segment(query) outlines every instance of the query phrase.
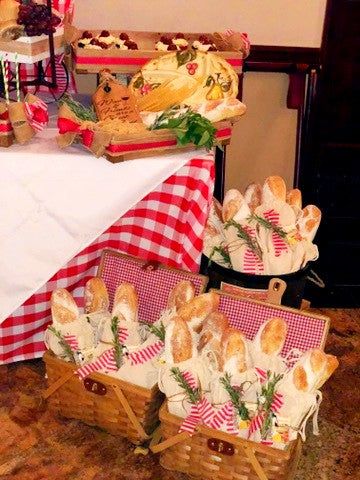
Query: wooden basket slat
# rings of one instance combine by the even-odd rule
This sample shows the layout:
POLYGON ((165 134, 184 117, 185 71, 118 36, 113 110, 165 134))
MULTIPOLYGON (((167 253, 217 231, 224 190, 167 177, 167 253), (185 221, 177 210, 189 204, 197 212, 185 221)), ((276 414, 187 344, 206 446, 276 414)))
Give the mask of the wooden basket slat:
MULTIPOLYGON (((299 457, 298 441, 292 442, 286 451, 279 450, 263 445, 240 439, 228 434, 200 426, 197 434, 163 451, 160 456, 160 463, 164 468, 181 472, 206 480, 260 480, 249 460, 242 449, 241 445, 251 446, 268 480, 291 480, 299 457), (226 441, 234 445, 235 451, 234 456, 227 456, 208 450, 207 441, 211 438, 226 441)), ((168 413, 166 401, 160 409, 161 429, 162 439, 165 440, 176 435, 183 420, 168 413)))
MULTIPOLYGON (((64 417, 79 419, 90 425, 94 425, 103 428, 113 434, 125 437, 134 443, 140 443, 145 440, 131 423, 111 386, 116 385, 121 388, 134 413, 147 434, 151 434, 158 423, 158 411, 163 399, 163 395, 157 388, 147 389, 135 386, 126 382, 101 374, 92 374, 88 378, 99 381, 105 385, 107 389, 106 395, 100 396, 86 390, 82 383, 75 374, 70 379, 49 397, 49 407, 64 417)), ((56 357, 47 351, 44 355, 49 385, 53 384, 57 379, 67 373, 70 369, 75 372, 77 367, 56 357)))

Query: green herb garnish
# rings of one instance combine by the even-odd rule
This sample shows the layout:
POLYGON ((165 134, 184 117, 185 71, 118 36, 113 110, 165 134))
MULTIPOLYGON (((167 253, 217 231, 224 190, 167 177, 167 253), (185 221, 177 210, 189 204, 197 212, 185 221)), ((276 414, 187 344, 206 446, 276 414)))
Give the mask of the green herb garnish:
POLYGON ((49 326, 48 329, 50 331, 59 339, 59 343, 62 348, 63 348, 64 352, 64 358, 68 357, 71 361, 75 363, 75 358, 72 350, 70 345, 69 344, 64 338, 61 333, 52 326, 49 326))
POLYGON ((117 316, 114 316, 111 320, 111 330, 113 334, 113 341, 114 353, 115 361, 117 368, 120 368, 122 364, 123 354, 123 346, 120 341, 119 338, 119 326, 118 328, 119 321, 117 316))
POLYGON ((267 371, 267 381, 262 385, 260 395, 258 393, 258 407, 261 412, 265 413, 265 417, 264 422, 260 430, 261 437, 265 439, 268 434, 271 427, 272 421, 274 414, 271 409, 272 404, 274 399, 275 392, 275 388, 278 382, 283 378, 283 374, 273 374, 273 377, 270 371, 267 371), (260 401, 261 396, 265 400, 261 403, 260 401))
POLYGON ((286 240, 287 238, 287 234, 281 227, 266 219, 255 214, 251 214, 247 219, 249 222, 254 221, 258 222, 260 225, 269 230, 271 230, 278 234, 280 237, 286 240))
POLYGON ((192 111, 190 107, 181 108, 180 106, 175 106, 166 110, 157 117, 150 130, 166 129, 170 129, 174 131, 176 136, 178 145, 183 146, 192 143, 198 147, 202 147, 210 149, 216 144, 216 129, 210 121, 201 115, 192 111))
POLYGON ((82 120, 87 121, 97 122, 98 120, 95 112, 92 107, 86 107, 80 103, 74 100, 71 95, 65 94, 59 101, 60 106, 64 104, 68 106, 72 112, 76 115, 76 117, 82 120))
POLYGON ((219 245, 221 246, 215 246, 212 251, 209 257, 209 265, 210 265, 215 254, 218 253, 220 254, 223 260, 223 265, 225 265, 230 268, 232 267, 230 256, 227 247, 223 246, 219 245))
POLYGON ((161 321, 159 326, 153 325, 149 325, 149 328, 150 332, 157 336, 160 340, 164 342, 165 338, 165 327, 163 323, 161 321))
POLYGON ((249 412, 245 404, 241 399, 242 388, 237 388, 231 385, 231 376, 227 373, 225 373, 224 377, 220 377, 220 381, 229 395, 232 403, 234 407, 237 411, 239 415, 242 420, 250 420, 249 412))
POLYGON ((184 377, 183 374, 178 367, 173 367, 171 370, 172 375, 180 387, 185 390, 187 396, 190 403, 195 404, 200 400, 200 396, 201 396, 199 388, 192 389, 187 382, 184 377))
POLYGON ((239 224, 233 220, 232 219, 225 223, 224 228, 227 229, 231 226, 235 227, 237 231, 237 235, 239 239, 243 240, 249 249, 261 260, 262 260, 262 251, 260 246, 256 239, 250 236, 246 229, 244 228, 239 224))

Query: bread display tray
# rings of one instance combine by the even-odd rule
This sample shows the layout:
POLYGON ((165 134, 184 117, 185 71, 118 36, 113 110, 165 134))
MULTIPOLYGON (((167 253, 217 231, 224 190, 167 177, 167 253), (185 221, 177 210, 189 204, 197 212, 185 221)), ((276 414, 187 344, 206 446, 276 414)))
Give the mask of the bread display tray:
MULTIPOLYGON (((171 37, 175 37, 176 33, 160 32, 126 31, 129 36, 138 46, 139 50, 121 50, 114 47, 107 49, 98 50, 79 48, 77 44, 80 33, 77 38, 72 44, 74 67, 77 73, 97 73, 104 68, 108 68, 114 73, 135 73, 150 60, 170 52, 155 50, 155 43, 164 35, 171 37)), ((215 53, 225 59, 234 69, 239 75, 242 71, 243 61, 243 54, 238 51, 225 51, 219 50, 213 53, 215 53)), ((200 34, 192 33, 185 33, 185 39, 191 42, 199 37, 200 34)), ((114 36, 123 33, 119 30, 110 30, 114 36)), ((216 44, 216 40, 211 34, 207 34, 207 37, 216 44)), ((99 34, 100 30, 92 30, 94 36, 99 34)))

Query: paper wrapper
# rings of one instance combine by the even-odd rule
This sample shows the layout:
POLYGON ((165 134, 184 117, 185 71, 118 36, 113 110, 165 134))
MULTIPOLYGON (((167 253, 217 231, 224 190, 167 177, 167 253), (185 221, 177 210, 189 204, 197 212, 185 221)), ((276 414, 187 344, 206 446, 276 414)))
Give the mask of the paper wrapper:
POLYGON ((178 367, 181 372, 189 372, 197 379, 203 391, 208 389, 209 381, 209 373, 204 363, 200 357, 196 357, 180 363, 171 365, 165 364, 160 367, 158 382, 159 388, 166 396, 168 400, 168 407, 171 414, 184 418, 190 415, 191 405, 186 398, 184 391, 178 384, 171 374, 171 368, 178 367))
POLYGON ((35 133, 34 129, 30 125, 26 114, 24 102, 10 102, 8 106, 9 116, 14 132, 16 140, 19 144, 25 144, 34 137, 35 133))

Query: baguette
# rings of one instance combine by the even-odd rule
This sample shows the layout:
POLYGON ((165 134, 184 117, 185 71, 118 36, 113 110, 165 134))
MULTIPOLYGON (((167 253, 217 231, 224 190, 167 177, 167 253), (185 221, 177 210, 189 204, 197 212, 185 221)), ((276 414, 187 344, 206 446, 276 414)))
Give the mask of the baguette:
POLYGON ((262 195, 262 202, 265 204, 272 204, 275 200, 279 200, 285 202, 286 202, 286 185, 282 177, 278 176, 269 176, 265 181, 263 186, 262 195))
POLYGON ((297 227, 301 236, 306 239, 312 242, 315 236, 321 221, 321 217, 322 215, 320 209, 314 205, 309 205, 303 209, 300 213, 297 223, 297 227))
POLYGON ((261 331, 260 336, 260 348, 262 352, 268 355, 277 355, 282 349, 286 339, 287 329, 287 324, 283 319, 279 318, 274 318, 267 321, 259 331, 261 331))
POLYGON ((250 210, 243 196, 237 189, 231 189, 226 192, 223 203, 222 213, 224 222, 229 222, 227 221, 234 220, 235 222, 239 222, 247 218, 250 214, 250 210))
POLYGON ((220 341, 222 336, 227 328, 229 328, 229 324, 227 316, 223 313, 216 311, 210 313, 208 317, 204 320, 200 334, 198 349, 201 352, 206 347, 211 350, 217 350, 220 345, 220 341))
POLYGON ((195 294, 195 287, 192 282, 185 280, 178 283, 171 291, 169 295, 167 306, 169 308, 175 308, 177 312, 180 308, 184 305, 189 302, 194 298, 195 294))
POLYGON ((224 331, 221 340, 221 344, 223 349, 219 366, 221 371, 226 371, 231 374, 242 373, 248 369, 247 361, 246 340, 243 334, 239 331, 230 327, 224 331))
POLYGON ((292 189, 287 192, 286 196, 286 200, 289 205, 296 208, 301 210, 302 208, 302 195, 300 190, 298 189, 292 189))
POLYGON ((256 183, 252 183, 247 186, 247 187, 244 193, 244 198, 249 207, 250 211, 254 212, 257 207, 261 204, 262 200, 262 188, 260 184, 256 183))
POLYGON ((65 289, 56 289, 52 294, 50 303, 51 307, 52 318, 54 322, 58 322, 60 324, 66 324, 71 323, 77 320, 79 316, 79 311, 77 306, 71 294, 65 289))
POLYGON ((102 311, 107 311, 109 308, 109 298, 107 290, 105 283, 101 278, 97 277, 93 277, 86 282, 84 294, 85 306, 85 312, 86 314, 102 311))
POLYGON ((202 323, 209 314, 214 311, 218 309, 220 299, 219 295, 214 292, 209 292, 200 295, 194 298, 189 302, 185 304, 179 309, 178 314, 182 319, 188 322, 195 331, 199 331, 202 323))
POLYGON ((112 312, 112 316, 123 316, 127 322, 137 322, 138 318, 138 297, 135 288, 132 284, 128 283, 123 283, 117 287, 115 294, 113 307, 112 312))
POLYGON ((319 389, 330 377, 338 367, 339 366, 339 362, 337 358, 335 356, 331 355, 326 355, 326 366, 321 375, 316 385, 316 388, 319 389))
POLYGON ((175 317, 170 323, 166 330, 165 339, 165 359, 169 364, 179 363, 188 360, 193 357, 195 347, 192 334, 189 327, 188 323, 180 317, 175 317))

